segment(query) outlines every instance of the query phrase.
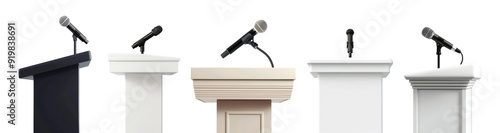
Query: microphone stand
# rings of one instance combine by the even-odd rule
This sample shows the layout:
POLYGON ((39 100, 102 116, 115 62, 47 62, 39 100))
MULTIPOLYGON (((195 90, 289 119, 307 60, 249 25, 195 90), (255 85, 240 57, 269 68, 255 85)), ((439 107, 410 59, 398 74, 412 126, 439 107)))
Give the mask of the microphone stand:
POLYGON ((437 42, 436 41, 437 50, 436 55, 437 53, 437 67, 439 70, 440 66, 440 61, 441 49, 443 46, 443 45, 437 42))
POLYGON ((268 54, 266 52, 259 48, 257 43, 252 40, 249 44, 256 49, 263 53, 269 60, 271 64, 272 68, 274 68, 274 65, 272 60, 268 54))
POLYGON ((74 48, 74 56, 76 53, 76 49, 77 37, 74 33, 73 35, 72 38, 73 36, 74 48))

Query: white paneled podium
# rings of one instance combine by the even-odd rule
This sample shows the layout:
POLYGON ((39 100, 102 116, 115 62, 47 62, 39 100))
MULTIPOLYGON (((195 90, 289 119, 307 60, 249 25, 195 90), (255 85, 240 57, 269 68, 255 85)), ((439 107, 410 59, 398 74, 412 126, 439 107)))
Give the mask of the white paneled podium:
POLYGON ((179 58, 159 56, 138 54, 109 54, 109 69, 112 74, 125 75, 126 85, 126 132, 131 133, 162 133, 162 75, 172 75, 178 72, 178 66, 179 58))
POLYGON ((463 65, 451 67, 418 72, 405 75, 405 78, 409 80, 414 90, 414 133, 471 133, 471 102, 472 94, 471 90, 475 81, 480 78, 480 71, 477 66, 469 65, 463 65))
POLYGON ((378 60, 363 60, 347 59, 345 60, 322 60, 312 61, 308 63, 311 68, 311 73, 314 77, 319 79, 319 100, 320 104, 319 115, 320 133, 382 133, 382 80, 389 74, 392 63, 392 59, 378 60))
POLYGON ((191 73, 196 99, 206 103, 211 102, 217 102, 217 133, 272 133, 271 129, 272 125, 271 102, 279 103, 288 100, 291 96, 293 85, 295 78, 295 68, 192 68, 191 73))

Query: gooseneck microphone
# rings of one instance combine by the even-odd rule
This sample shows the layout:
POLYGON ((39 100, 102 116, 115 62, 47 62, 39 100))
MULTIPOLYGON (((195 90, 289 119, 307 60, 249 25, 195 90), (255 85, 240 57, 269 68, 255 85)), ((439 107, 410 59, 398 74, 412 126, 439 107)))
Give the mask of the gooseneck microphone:
POLYGON ((74 36, 75 36, 85 43, 86 44, 88 44, 88 41, 86 37, 73 25, 72 24, 67 16, 62 16, 59 20, 59 24, 60 22, 61 26, 66 27, 72 32, 74 36))
POLYGON ((145 42, 154 36, 155 36, 159 35, 162 31, 162 27, 158 25, 157 27, 156 25, 156 27, 152 29, 152 31, 140 39, 132 45, 132 48, 135 49, 136 47, 140 47, 140 50, 141 54, 144 54, 145 48, 145 42))
POLYGON ((438 57, 438 68, 440 68, 440 61, 441 49, 443 46, 455 52, 460 53, 462 57, 461 64, 463 63, 463 55, 460 49, 457 48, 453 46, 453 44, 449 42, 435 33, 433 30, 428 27, 425 27, 422 31, 422 35, 427 38, 430 39, 434 40, 436 43, 437 49, 437 53, 436 53, 438 57))
POLYGON ((348 37, 347 45, 347 49, 349 54, 349 58, 353 57, 352 56, 354 44, 353 43, 353 37, 354 31, 352 29, 348 29, 346 32, 346 33, 348 37))
POLYGON ((435 33, 433 30, 428 27, 425 27, 422 31, 422 35, 427 38, 430 39, 434 40, 435 42, 440 44, 449 49, 458 53, 461 53, 461 50, 453 46, 453 44, 449 42, 435 33))
POLYGON ((245 34, 239 39, 226 49, 221 55, 222 58, 224 58, 230 54, 231 54, 239 48, 244 44, 248 44, 253 40, 254 36, 258 33, 263 33, 266 31, 267 27, 267 23, 263 20, 260 20, 255 23, 254 28, 249 31, 245 34))

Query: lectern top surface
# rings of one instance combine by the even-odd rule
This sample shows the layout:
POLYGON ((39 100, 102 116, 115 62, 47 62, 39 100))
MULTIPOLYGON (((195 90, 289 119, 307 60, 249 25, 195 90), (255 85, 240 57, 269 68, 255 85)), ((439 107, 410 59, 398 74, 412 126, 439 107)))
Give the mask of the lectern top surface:
POLYGON ((295 68, 192 68, 191 71, 191 77, 193 80, 196 79, 247 79, 245 80, 260 79, 289 80, 294 80, 295 78, 295 68))
POLYGON ((388 63, 392 64, 393 63, 392 59, 338 59, 336 60, 313 60, 308 63, 311 64, 318 64, 323 63, 327 64, 336 63, 350 63, 348 64, 357 63, 388 63))
POLYGON ((375 59, 371 60, 367 59, 362 60, 358 59, 340 59, 338 60, 314 60, 309 62, 308 65, 310 66, 313 77, 318 78, 318 75, 323 74, 350 74, 354 75, 375 74, 380 74, 384 79, 390 73, 390 69, 393 63, 392 59, 379 59, 375 60, 375 59))
POLYGON ((45 62, 30 66, 22 68, 19 71, 19 77, 22 78, 31 79, 33 75, 35 75, 55 70, 73 65, 74 65, 78 64, 80 68, 88 66, 91 60, 91 56, 90 51, 85 51, 87 52, 84 52, 73 55, 68 56, 53 60, 45 62))
POLYGON ((411 80, 416 79, 414 80, 425 79, 431 80, 429 79, 444 80, 453 79, 457 78, 468 79, 476 79, 480 78, 480 68, 476 66, 472 65, 458 65, 460 66, 455 66, 437 69, 427 70, 411 73, 405 75, 405 78, 411 80))
POLYGON ((178 62, 180 59, 181 58, 163 56, 153 55, 136 54, 118 53, 108 54, 108 58, 110 62, 145 62, 143 61, 152 62, 178 62))

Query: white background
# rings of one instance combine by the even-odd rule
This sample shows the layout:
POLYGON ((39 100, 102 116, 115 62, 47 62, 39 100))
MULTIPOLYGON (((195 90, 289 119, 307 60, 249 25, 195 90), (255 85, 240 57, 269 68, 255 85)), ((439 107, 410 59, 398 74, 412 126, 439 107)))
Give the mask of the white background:
MULTIPOLYGON (((71 32, 57 22, 62 15, 67 15, 71 21, 89 40, 89 45, 78 41, 78 52, 91 50, 92 60, 89 66, 80 70, 80 131, 84 133, 123 133, 125 128, 124 76, 109 74, 107 53, 139 53, 139 49, 131 49, 131 45, 158 25, 163 26, 163 33, 147 41, 146 54, 177 57, 181 58, 179 72, 172 76, 163 76, 163 133, 179 133, 216 132, 216 103, 203 103, 195 99, 190 74, 190 67, 270 67, 266 57, 248 45, 243 46, 224 60, 219 56, 225 49, 250 29, 257 20, 264 19, 268 24, 267 32, 256 36, 256 41, 273 59, 276 67, 295 67, 297 76, 291 100, 281 103, 273 103, 273 133, 318 133, 318 81, 311 76, 307 64, 310 60, 331 59, 347 59, 345 44, 347 37, 344 31, 353 27, 355 46, 353 58, 357 59, 390 58, 394 61, 389 76, 384 79, 383 104, 383 132, 388 133, 413 132, 412 88, 403 74, 436 68, 435 42, 421 36, 421 30, 427 26, 462 50, 465 57, 464 64, 473 64, 482 67, 482 79, 475 83, 473 95, 473 133, 500 133, 500 70, 499 58, 500 3, 496 1, 482 0, 445 1, 427 0, 344 0, 329 1, 301 0, 175 0, 154 1, 150 0, 130 1, 116 0, 37 0, 5 0, 0 3, 1 7, 2 36, 6 37, 6 24, 8 20, 17 20, 20 37, 18 64, 20 68, 70 55, 73 51, 71 32)), ((17 126, 7 124, 6 110, 7 98, 7 81, 2 82, 0 102, 4 114, 0 115, 0 132, 33 132, 33 81, 21 79, 18 84, 18 101, 17 126)), ((458 65, 460 61, 460 55, 443 48, 442 68, 458 65)))

